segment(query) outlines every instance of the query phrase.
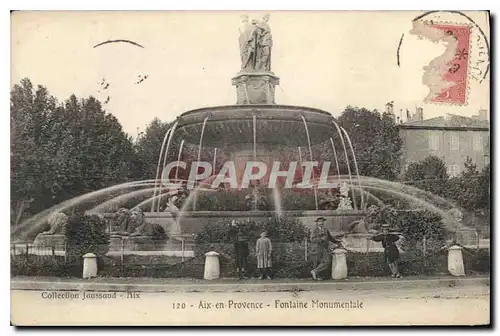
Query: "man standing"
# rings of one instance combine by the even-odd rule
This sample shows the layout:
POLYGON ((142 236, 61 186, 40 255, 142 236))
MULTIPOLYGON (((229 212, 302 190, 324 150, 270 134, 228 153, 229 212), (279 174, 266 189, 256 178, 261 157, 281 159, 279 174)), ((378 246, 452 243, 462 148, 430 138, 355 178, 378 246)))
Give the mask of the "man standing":
POLYGON ((235 258, 236 268, 239 279, 246 279, 245 272, 248 262, 249 249, 248 244, 248 239, 245 234, 242 227, 238 226, 234 219, 231 223, 231 227, 230 231, 231 235, 235 235, 234 240, 234 244, 235 258))
POLYGON ((400 278, 402 277, 399 271, 399 267, 398 263, 400 258, 399 250, 396 244, 400 237, 400 233, 389 230, 389 224, 382 224, 382 231, 378 234, 372 237, 371 236, 371 240, 381 242, 384 249, 384 260, 387 264, 394 278, 400 278))
POLYGON ((324 228, 324 222, 327 220, 323 217, 316 218, 316 226, 311 235, 311 240, 314 253, 315 251, 315 256, 314 269, 310 272, 314 280, 322 280, 321 276, 320 278, 321 273, 327 269, 332 261, 332 257, 330 253, 330 241, 337 246, 334 247, 341 247, 342 243, 338 239, 332 235, 328 229, 324 228))

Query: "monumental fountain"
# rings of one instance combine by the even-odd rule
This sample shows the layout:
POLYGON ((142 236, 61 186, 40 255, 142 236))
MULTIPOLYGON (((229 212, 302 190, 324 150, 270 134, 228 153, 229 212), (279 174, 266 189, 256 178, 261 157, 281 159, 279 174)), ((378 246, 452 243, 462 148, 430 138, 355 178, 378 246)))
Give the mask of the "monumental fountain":
MULTIPOLYGON (((130 182, 96 191, 61 203, 25 221, 12 234, 20 237, 38 228, 54 214, 91 201, 95 204, 87 212, 102 214, 112 222, 112 248, 123 248, 125 241, 141 240, 142 231, 122 217, 142 218, 167 232, 173 242, 184 241, 202 228, 208 221, 262 219, 274 216, 292 216, 299 219, 305 226, 311 227, 318 216, 327 217, 327 227, 336 232, 353 231, 353 225, 365 216, 365 211, 370 204, 383 205, 375 194, 382 193, 439 214, 449 223, 454 222, 448 211, 455 206, 443 198, 403 184, 359 176, 354 148, 348 133, 330 113, 314 108, 276 104, 275 91, 281 80, 272 70, 273 39, 268 14, 260 20, 250 20, 245 16, 238 34, 242 69, 231 80, 236 89, 236 103, 232 105, 201 108, 185 112, 178 117, 166 133, 158 156, 157 173, 151 180, 130 182), (204 211, 196 202, 204 193, 215 194, 233 188, 248 200, 248 209, 226 209, 222 211, 204 211), (284 191, 303 197, 312 197, 311 208, 299 210, 282 206, 284 191), (317 145, 327 146, 331 155, 327 163, 313 165, 321 160, 312 148, 317 145), (136 196, 142 197, 132 211, 117 210, 136 196), (217 153, 229 153, 228 160, 232 165, 216 165, 217 153), (189 146, 196 149, 194 157, 186 159, 182 150, 189 146), (290 162, 280 162, 275 159, 285 152, 289 153, 290 162), (202 162, 202 153, 213 153, 210 163, 202 162), (256 163, 268 170, 266 174, 255 173, 256 163), (235 175, 232 180, 225 179, 227 173, 235 175), (179 166, 181 159, 188 161, 186 166, 179 166)), ((40 240, 46 241, 53 232, 42 233, 40 240)), ((134 250, 134 244, 125 244, 134 250)), ((177 249, 173 244, 169 248, 177 249)))
POLYGON ((166 169, 169 163, 168 157, 182 157, 183 144, 191 144, 198 148, 197 157, 191 157, 190 163, 199 162, 202 149, 207 149, 215 155, 207 161, 215 162, 217 152, 230 153, 229 160, 234 163, 237 185, 228 188, 237 188, 251 197, 253 205, 245 211, 236 211, 228 209, 222 213, 207 213, 197 207, 197 199, 200 193, 210 193, 218 187, 210 184, 220 172, 213 170, 204 176, 204 180, 198 180, 190 195, 179 208, 184 208, 178 220, 180 226, 176 229, 196 232, 206 222, 206 218, 224 218, 245 219, 287 214, 300 217, 306 225, 311 225, 318 215, 337 218, 329 223, 336 226, 335 230, 342 230, 351 222, 363 216, 363 209, 366 205, 364 197, 366 193, 361 186, 355 154, 348 134, 330 113, 314 108, 276 104, 275 91, 281 80, 271 69, 273 41, 268 14, 260 20, 250 20, 245 15, 239 31, 239 41, 241 61, 241 69, 231 80, 236 89, 236 105, 202 108, 186 112, 179 116, 165 135, 158 161, 156 180, 151 200, 149 219, 159 223, 170 214, 161 211, 163 202, 169 197, 176 182, 193 182, 191 176, 185 176, 179 181, 179 169, 166 169), (307 194, 304 190, 294 189, 299 182, 291 181, 288 186, 278 185, 278 179, 269 183, 272 173, 245 182, 245 175, 252 174, 251 168, 247 170, 249 161, 263 163, 268 172, 278 163, 281 170, 291 170, 292 179, 305 172, 308 162, 318 161, 312 149, 315 144, 325 144, 331 146, 333 167, 325 164, 309 171, 312 182, 307 191, 314 199, 314 208, 298 212, 293 209, 283 209, 281 202, 281 191, 286 188, 293 189, 299 194, 307 194), (297 165, 292 168, 288 162, 278 162, 279 152, 290 152, 297 165), (334 208, 320 206, 328 203, 328 197, 336 197, 330 192, 333 188, 342 202, 334 208), (259 197, 269 198, 273 209, 262 209, 259 205, 259 197), (341 176, 339 165, 340 154, 346 167, 345 176, 341 176), (172 142, 182 143, 177 153, 171 153, 172 142), (318 185, 322 174, 324 183, 330 177, 329 188, 318 185), (173 178, 174 182, 164 183, 173 178), (327 172, 320 172, 322 167, 327 172))

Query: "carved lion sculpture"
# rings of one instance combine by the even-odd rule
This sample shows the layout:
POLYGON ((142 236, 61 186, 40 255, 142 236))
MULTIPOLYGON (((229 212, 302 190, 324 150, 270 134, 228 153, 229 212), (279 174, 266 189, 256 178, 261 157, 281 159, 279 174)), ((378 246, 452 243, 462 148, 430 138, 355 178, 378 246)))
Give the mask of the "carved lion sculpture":
POLYGON ((129 210, 125 208, 121 208, 113 215, 111 233, 113 235, 129 235, 133 230, 129 229, 130 214, 129 210))
POLYGON ((111 235, 138 237, 138 236, 153 237, 162 239, 166 237, 166 233, 161 225, 148 223, 141 209, 135 208, 130 210, 123 208, 114 213, 114 230, 112 230, 111 235))
POLYGON ((40 233, 42 235, 49 235, 64 234, 68 223, 68 219, 67 215, 61 212, 53 214, 48 220, 48 224, 50 225, 50 230, 40 233))
POLYGON ((161 225, 149 223, 146 219, 143 213, 140 209, 132 209, 130 219, 134 228, 134 232, 130 235, 131 237, 138 236, 150 237, 156 240, 162 240, 167 238, 165 231, 161 225))

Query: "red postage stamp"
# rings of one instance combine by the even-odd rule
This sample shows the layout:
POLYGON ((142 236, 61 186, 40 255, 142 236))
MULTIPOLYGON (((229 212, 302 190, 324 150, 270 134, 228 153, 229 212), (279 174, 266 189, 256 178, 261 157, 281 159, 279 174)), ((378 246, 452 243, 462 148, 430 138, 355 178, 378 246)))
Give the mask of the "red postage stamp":
POLYGON ((426 38, 436 43, 441 42, 445 44, 446 48, 443 54, 431 60, 429 64, 423 68, 424 72, 422 79, 423 83, 429 88, 429 93, 425 99, 425 102, 432 103, 445 103, 463 105, 467 104, 470 43, 471 28, 467 25, 455 25, 447 23, 437 23, 432 22, 420 22, 414 25, 412 32, 422 38, 426 38))

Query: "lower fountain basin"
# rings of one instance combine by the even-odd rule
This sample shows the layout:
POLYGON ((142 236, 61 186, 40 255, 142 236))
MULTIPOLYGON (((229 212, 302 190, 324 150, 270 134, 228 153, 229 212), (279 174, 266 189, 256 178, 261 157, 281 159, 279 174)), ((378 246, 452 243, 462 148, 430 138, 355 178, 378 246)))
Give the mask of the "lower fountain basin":
MULTIPOLYGON (((183 236, 194 235, 202 230, 203 226, 210 222, 227 221, 229 224, 233 219, 237 221, 253 220, 260 221, 269 219, 277 214, 273 211, 196 211, 192 212, 184 212, 179 219, 180 228, 183 236)), ((311 229, 315 227, 315 222, 316 218, 321 216, 326 218, 325 227, 334 232, 347 232, 351 230, 351 226, 354 222, 364 218, 366 214, 362 211, 351 210, 349 211, 314 210, 310 211, 284 211, 283 215, 289 217, 294 217, 303 223, 304 226, 311 229)), ((158 224, 165 228, 168 234, 172 217, 170 213, 155 212, 143 213, 149 222, 158 224)))

